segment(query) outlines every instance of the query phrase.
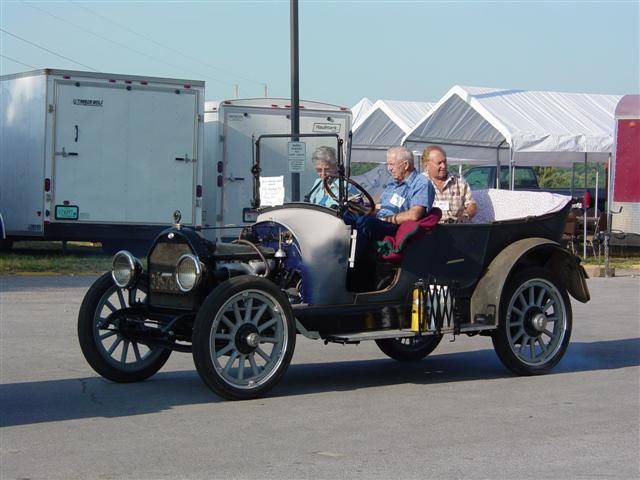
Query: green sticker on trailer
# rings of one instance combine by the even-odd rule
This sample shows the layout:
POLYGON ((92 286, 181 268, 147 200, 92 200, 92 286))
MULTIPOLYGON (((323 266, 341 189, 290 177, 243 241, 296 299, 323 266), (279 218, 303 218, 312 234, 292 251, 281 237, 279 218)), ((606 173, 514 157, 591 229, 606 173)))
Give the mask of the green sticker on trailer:
POLYGON ((79 214, 79 210, 78 206, 70 205, 55 205, 55 220, 78 220, 79 214))

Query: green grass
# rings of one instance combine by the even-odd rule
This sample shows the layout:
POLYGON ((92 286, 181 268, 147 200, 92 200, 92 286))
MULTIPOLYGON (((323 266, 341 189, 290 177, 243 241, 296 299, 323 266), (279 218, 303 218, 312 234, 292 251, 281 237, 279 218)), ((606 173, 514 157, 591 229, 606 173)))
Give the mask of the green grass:
POLYGON ((99 244, 95 244, 79 242, 69 242, 64 253, 62 247, 62 242, 23 242, 15 242, 11 251, 7 252, 0 252, 0 275, 23 273, 43 274, 48 273, 71 274, 90 274, 103 273, 111 269, 111 256, 103 253, 99 244))
MULTIPOLYGON (((640 269, 640 256, 612 256, 609 261, 610 267, 617 269, 640 269)), ((604 266, 604 258, 599 259, 589 256, 586 260, 582 259, 581 263, 585 265, 595 265, 604 266)))

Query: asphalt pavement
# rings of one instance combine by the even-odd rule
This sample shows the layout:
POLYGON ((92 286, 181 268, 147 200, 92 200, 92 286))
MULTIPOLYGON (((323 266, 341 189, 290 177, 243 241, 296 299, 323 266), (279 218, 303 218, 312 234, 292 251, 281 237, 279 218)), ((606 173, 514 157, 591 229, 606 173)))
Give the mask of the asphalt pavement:
POLYGON ((222 401, 204 386, 194 369, 190 354, 174 353, 164 368, 150 380, 135 384, 116 384, 100 378, 85 362, 76 339, 76 317, 83 296, 94 277, 0 277, 0 475, 1 479, 193 479, 404 478, 543 479, 562 478, 635 479, 640 478, 640 277, 589 279, 592 301, 586 305, 573 301, 573 336, 567 354, 551 374, 537 377, 518 377, 505 370, 493 351, 490 338, 446 337, 433 354, 420 363, 402 364, 385 357, 371 341, 355 346, 326 345, 299 337, 291 368, 267 398, 241 402, 222 401))

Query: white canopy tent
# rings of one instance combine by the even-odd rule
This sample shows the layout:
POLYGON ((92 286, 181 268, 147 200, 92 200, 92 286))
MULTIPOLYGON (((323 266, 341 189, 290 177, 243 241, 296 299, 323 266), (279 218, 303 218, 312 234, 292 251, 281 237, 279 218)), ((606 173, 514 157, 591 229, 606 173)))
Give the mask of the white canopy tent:
POLYGON ((373 105, 373 102, 366 97, 364 97, 351 108, 352 116, 352 125, 356 125, 355 124, 366 115, 373 105))
POLYGON ((351 157, 351 162, 367 162, 384 163, 386 159, 386 151, 389 147, 401 145, 402 139, 411 131, 418 121, 426 115, 434 105, 434 103, 384 100, 377 100, 364 117, 354 122, 353 130, 351 157))
POLYGON ((608 162, 612 149, 615 106, 622 96, 615 95, 587 94, 472 87, 454 86, 416 125, 401 141, 410 148, 419 150, 430 144, 442 145, 451 160, 467 163, 487 163, 499 161, 503 164, 562 166, 570 166, 575 162, 608 162))

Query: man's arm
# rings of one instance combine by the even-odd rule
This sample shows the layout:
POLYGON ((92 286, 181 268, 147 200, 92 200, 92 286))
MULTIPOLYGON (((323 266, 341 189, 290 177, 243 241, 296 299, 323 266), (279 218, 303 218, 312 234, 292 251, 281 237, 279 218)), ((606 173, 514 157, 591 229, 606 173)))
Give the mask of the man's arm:
POLYGON ((399 225, 407 221, 417 221, 424 217, 426 210, 423 206, 416 205, 412 207, 408 210, 404 211, 398 213, 384 218, 383 220, 387 221, 391 223, 399 225))
POLYGON ((475 201, 472 196, 471 189, 468 183, 465 182, 465 190, 464 203, 465 207, 464 212, 468 217, 470 220, 476 215, 477 211, 477 205, 475 201))
POLYGON ((477 211, 477 205, 475 202, 471 202, 465 207, 464 214, 466 214, 470 220, 472 218, 476 215, 477 211))

